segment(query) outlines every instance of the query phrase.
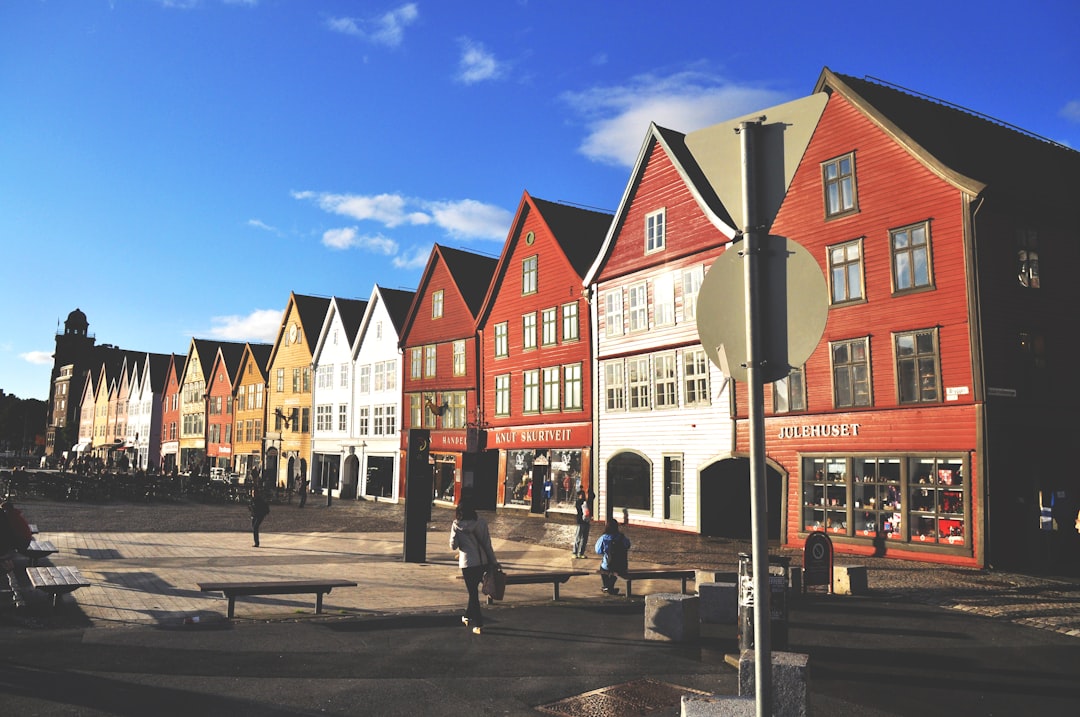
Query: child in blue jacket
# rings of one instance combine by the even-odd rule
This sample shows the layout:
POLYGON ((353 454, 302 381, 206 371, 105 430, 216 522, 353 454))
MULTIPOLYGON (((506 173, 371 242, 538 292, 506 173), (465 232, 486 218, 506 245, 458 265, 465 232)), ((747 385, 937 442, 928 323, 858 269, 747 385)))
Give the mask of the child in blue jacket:
POLYGON ((615 587, 617 577, 626 575, 628 568, 628 551, 631 546, 631 541, 620 531, 618 519, 611 518, 607 521, 604 532, 598 539, 595 545, 595 552, 602 557, 601 565, 602 591, 608 594, 619 594, 619 588, 615 587))

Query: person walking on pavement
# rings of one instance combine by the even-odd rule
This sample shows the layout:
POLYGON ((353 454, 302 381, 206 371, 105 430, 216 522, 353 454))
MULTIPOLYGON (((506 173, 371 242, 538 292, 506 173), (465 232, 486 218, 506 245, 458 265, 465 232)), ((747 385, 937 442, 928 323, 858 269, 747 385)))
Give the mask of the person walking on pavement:
POLYGON ((487 524, 477 513, 469 500, 463 498, 456 509, 455 519, 451 528, 449 544, 451 550, 457 550, 459 564, 468 594, 468 604, 462 622, 476 634, 481 634, 483 625, 479 594, 479 587, 486 571, 501 569, 494 553, 487 524))
POLYGON ((610 518, 606 524, 604 533, 600 536, 595 545, 595 552, 603 556, 601 564, 602 592, 615 595, 619 594, 620 590, 615 585, 618 576, 626 578, 628 567, 628 551, 631 546, 631 540, 620 531, 618 519, 610 518))
POLYGON ((249 506, 253 538, 254 542, 254 547, 260 547, 260 536, 259 531, 261 524, 270 511, 269 505, 263 497, 261 491, 257 488, 252 491, 249 506))
POLYGON ((301 475, 297 481, 297 492, 299 499, 299 507, 303 508, 306 503, 308 492, 308 486, 309 482, 306 475, 301 475))
POLYGON ((577 496, 575 500, 576 518, 576 530, 573 548, 574 558, 585 558, 591 524, 591 510, 584 490, 578 490, 577 496))

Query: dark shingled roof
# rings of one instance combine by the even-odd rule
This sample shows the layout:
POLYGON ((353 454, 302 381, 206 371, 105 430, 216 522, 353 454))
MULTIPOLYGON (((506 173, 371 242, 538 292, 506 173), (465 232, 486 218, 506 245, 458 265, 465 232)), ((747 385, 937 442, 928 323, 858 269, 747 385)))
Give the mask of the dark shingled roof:
POLYGON ((410 307, 416 292, 377 286, 379 292, 395 330, 395 334, 400 337, 405 325, 410 307))
POLYGON ((965 110, 873 81, 835 73, 825 69, 818 85, 836 89, 862 109, 874 111, 902 132, 942 165, 985 186, 988 194, 1062 206, 1072 206, 1080 195, 1080 153, 965 110))
POLYGON ((309 350, 313 350, 315 346, 330 302, 330 298, 304 295, 294 293, 293 297, 309 350))
POLYGON ((709 208, 715 213, 717 217, 730 227, 735 227, 735 222, 717 194, 713 186, 700 168, 696 159, 685 144, 685 134, 654 124, 657 132, 668 146, 676 161, 686 173, 689 180, 709 208))
POLYGON ((346 299, 336 296, 334 300, 337 307, 340 319, 346 332, 346 336, 347 344, 351 346, 354 341, 368 304, 367 300, 351 299, 346 299))
POLYGON ((580 278, 584 277, 601 247, 612 222, 613 214, 566 205, 531 197, 534 204, 568 259, 580 278))
POLYGON ((475 319, 481 307, 497 265, 497 259, 465 251, 438 245, 438 249, 455 284, 475 319))
POLYGON ((262 376, 265 377, 268 364, 274 345, 267 343, 248 343, 254 362, 259 369, 262 376))

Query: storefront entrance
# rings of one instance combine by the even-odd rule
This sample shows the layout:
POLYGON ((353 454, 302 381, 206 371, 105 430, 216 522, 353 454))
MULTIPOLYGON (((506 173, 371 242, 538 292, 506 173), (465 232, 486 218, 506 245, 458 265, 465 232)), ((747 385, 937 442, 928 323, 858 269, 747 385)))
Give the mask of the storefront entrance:
MULTIPOLYGON (((714 463, 700 473, 700 509, 701 535, 746 540, 752 539, 751 519, 750 466, 748 458, 732 458, 714 463)), ((780 539, 784 491, 782 475, 770 465, 766 466, 768 537, 770 541, 780 539)))

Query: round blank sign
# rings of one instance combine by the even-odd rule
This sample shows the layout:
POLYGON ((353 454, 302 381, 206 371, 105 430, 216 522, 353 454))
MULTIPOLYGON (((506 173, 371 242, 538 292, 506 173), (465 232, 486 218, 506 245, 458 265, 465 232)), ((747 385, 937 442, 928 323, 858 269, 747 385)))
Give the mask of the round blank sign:
MULTIPOLYGON (((785 237, 770 235, 761 239, 758 272, 760 302, 759 321, 758 374, 763 382, 772 382, 786 377, 794 367, 802 365, 812 353, 823 335, 828 311, 828 290, 821 268, 808 251, 798 243, 785 237)), ((744 260, 741 251, 744 241, 729 246, 715 261, 705 276, 697 299, 697 327, 702 345, 712 362, 738 381, 747 381, 747 353, 744 260)))

